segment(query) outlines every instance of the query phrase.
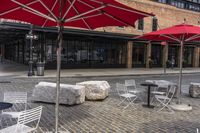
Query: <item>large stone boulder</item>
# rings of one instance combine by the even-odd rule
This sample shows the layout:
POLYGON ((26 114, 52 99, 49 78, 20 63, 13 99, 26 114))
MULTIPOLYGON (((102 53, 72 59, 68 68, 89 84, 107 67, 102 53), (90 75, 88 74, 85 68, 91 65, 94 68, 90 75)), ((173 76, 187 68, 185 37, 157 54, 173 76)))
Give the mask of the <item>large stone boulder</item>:
POLYGON ((86 99, 89 100, 101 100, 105 99, 108 95, 108 92, 110 88, 110 86, 107 81, 84 81, 86 82, 77 83, 77 85, 80 85, 85 86, 86 99))
POLYGON ((191 97, 196 98, 196 97, 200 97, 200 83, 190 83, 189 89, 189 93, 191 97))
MULTIPOLYGON (((84 102, 85 100, 85 88, 84 86, 74 85, 64 84, 60 84, 60 90, 59 103, 62 104, 72 105, 76 104, 80 104, 84 102)), ((51 103, 55 103, 56 95, 56 83, 44 82, 40 82, 40 83, 36 85, 33 91, 32 98, 33 101, 37 101, 51 103)))

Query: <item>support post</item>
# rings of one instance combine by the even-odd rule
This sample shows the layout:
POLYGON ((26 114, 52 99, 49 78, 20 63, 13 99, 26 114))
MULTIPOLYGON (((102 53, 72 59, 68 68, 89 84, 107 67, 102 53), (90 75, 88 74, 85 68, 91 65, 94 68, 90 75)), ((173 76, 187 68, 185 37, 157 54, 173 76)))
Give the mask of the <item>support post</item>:
POLYGON ((163 45, 163 60, 162 65, 164 69, 164 74, 166 74, 166 66, 167 68, 166 63, 168 59, 168 45, 163 45))
POLYGON ((132 54, 133 42, 132 41, 128 41, 127 46, 127 68, 130 68, 128 69, 132 68, 132 54))
POLYGON ((150 63, 151 55, 151 46, 152 46, 150 42, 148 45, 147 43, 147 48, 146 61, 146 68, 150 68, 151 67, 149 61, 150 63))
POLYGON ((199 67, 199 60, 200 48, 196 46, 194 49, 193 56, 193 67, 199 67))
MULTIPOLYGON (((30 54, 29 57, 29 67, 28 76, 33 76, 34 75, 33 64, 33 39, 34 38, 30 37, 30 41, 29 54, 30 54)), ((30 31, 29 34, 32 35, 33 31, 33 25, 31 23, 30 27, 30 31)))

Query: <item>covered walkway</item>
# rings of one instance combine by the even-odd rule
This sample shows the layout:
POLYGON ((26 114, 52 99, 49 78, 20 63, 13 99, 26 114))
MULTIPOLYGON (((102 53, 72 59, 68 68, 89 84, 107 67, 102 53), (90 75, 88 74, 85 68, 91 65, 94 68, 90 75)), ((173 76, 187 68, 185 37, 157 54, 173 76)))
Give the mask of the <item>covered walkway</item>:
MULTIPOLYGON (((124 68, 107 68, 103 69, 63 69, 61 72, 61 76, 64 77, 85 77, 98 76, 96 77, 103 76, 126 76, 145 75, 164 75, 164 69, 162 68, 150 68, 152 69, 146 68, 134 68, 130 69, 124 68)), ((6 62, 0 63, 0 76, 6 76, 23 77, 27 77, 28 70, 28 66, 9 61, 4 61, 6 62)), ((183 73, 188 74, 193 74, 200 73, 200 68, 184 68, 183 71, 183 73)), ((45 74, 44 77, 55 77, 56 73, 56 70, 45 70, 45 74)), ((167 69, 166 72, 167 75, 172 74, 177 74, 179 73, 179 69, 177 68, 173 68, 175 69, 167 69)), ((31 77, 36 78, 42 77, 44 76, 33 76, 31 77)), ((35 74, 37 74, 36 69, 35 67, 35 74)))

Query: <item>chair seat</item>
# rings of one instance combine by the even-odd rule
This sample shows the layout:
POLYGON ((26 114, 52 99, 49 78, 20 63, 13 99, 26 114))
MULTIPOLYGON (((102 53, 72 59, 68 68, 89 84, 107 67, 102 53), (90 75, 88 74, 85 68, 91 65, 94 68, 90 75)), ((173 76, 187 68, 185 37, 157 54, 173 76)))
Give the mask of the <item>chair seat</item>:
POLYGON ((0 129, 0 133, 28 133, 35 130, 35 128, 32 128, 28 126, 20 124, 20 125, 15 124, 15 125, 5 128, 1 130, 0 129))
POLYGON ((122 94, 119 96, 127 98, 136 97, 136 95, 129 93, 125 93, 127 94, 122 94))
POLYGON ((159 95, 163 95, 167 93, 166 92, 156 91, 152 91, 151 94, 159 95))
POLYGON ((154 96, 158 99, 168 100, 170 99, 166 96, 162 95, 156 95, 154 96))
POLYGON ((144 91, 142 90, 130 90, 127 92, 137 94, 138 93, 142 93, 144 91))
POLYGON ((2 112, 3 115, 7 115, 13 118, 18 118, 20 114, 23 114, 20 112, 2 112))

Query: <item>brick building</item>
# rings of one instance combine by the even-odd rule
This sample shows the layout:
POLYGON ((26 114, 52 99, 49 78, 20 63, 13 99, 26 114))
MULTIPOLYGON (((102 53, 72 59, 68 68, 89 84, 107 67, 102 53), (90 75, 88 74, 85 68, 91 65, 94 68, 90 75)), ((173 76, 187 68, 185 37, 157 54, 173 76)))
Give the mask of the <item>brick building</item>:
MULTIPOLYGON (((178 44, 161 45, 161 42, 150 42, 138 40, 135 40, 131 37, 140 35, 149 32, 185 22, 186 23, 196 25, 200 24, 200 0, 117 0, 122 3, 139 10, 155 14, 155 17, 149 17, 139 21, 135 24, 135 28, 131 27, 111 27, 99 28, 94 31, 90 31, 67 29, 64 33, 64 41, 62 53, 62 64, 63 68, 103 68, 110 67, 108 68, 119 67, 126 68, 146 67, 163 67, 166 60, 168 67, 173 59, 175 62, 175 67, 178 67, 179 53, 179 48, 178 44), (151 66, 149 64, 149 60, 151 57, 151 66)), ((25 38, 25 34, 27 34, 29 29, 28 25, 24 23, 20 24, 2 23, 3 26, 10 26, 10 29, 3 28, 0 32, 5 35, 0 38, 0 42, 4 58, 21 63, 27 64, 30 56, 29 49, 29 43, 25 38), (11 40, 6 38, 8 33, 13 39, 11 40), (8 49, 5 51, 2 49, 8 49)), ((34 28, 35 33, 39 35, 39 39, 34 41, 34 47, 33 58, 35 62, 40 61, 45 61, 47 68, 55 68, 56 52, 56 29, 51 28, 47 28, 44 30, 38 27, 34 28)), ((184 61, 183 63, 185 67, 199 67, 200 48, 198 47, 198 43, 192 43, 197 45, 186 44, 184 50, 184 61)))
MULTIPOLYGON (((130 27, 126 28, 125 27, 120 29, 115 27, 104 28, 104 30, 109 31, 130 34, 139 35, 159 29, 165 28, 174 25, 183 23, 183 22, 194 25, 200 25, 200 1, 196 0, 119 0, 119 1, 136 9, 147 12, 151 12, 157 16, 153 17, 154 18, 149 17, 144 19, 137 23, 135 28, 130 27)), ((149 67, 148 60, 150 56, 153 61, 153 67, 162 67, 164 62, 164 57, 169 64, 173 57, 175 60, 175 66, 178 66, 179 54, 179 48, 177 44, 173 44, 166 46, 158 45, 152 42, 152 44, 134 41, 127 44, 128 49, 127 68, 143 66, 144 67, 149 67), (137 59, 139 55, 139 57, 143 56, 143 58, 137 59)), ((199 67, 199 46, 185 45, 184 62, 184 67, 199 67)))

